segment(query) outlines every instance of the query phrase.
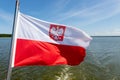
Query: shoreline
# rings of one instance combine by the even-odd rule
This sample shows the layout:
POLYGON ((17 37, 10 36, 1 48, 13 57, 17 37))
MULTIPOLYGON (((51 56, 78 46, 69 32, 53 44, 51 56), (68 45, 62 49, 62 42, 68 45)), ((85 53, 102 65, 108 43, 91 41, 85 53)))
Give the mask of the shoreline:
POLYGON ((13 35, 9 34, 0 34, 0 37, 11 37, 13 35))
MULTIPOLYGON (((12 34, 0 34, 0 38, 7 38, 12 37, 12 34)), ((120 37, 120 36, 114 36, 110 35, 112 36, 90 36, 93 37, 120 37)))

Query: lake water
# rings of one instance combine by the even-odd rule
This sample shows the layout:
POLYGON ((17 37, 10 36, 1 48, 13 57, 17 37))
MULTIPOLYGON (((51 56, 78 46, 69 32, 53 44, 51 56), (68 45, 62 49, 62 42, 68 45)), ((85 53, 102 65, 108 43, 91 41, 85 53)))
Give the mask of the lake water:
MULTIPOLYGON (((25 67, 13 68, 11 80, 120 80, 120 37, 93 37, 93 39, 90 45, 87 50, 87 55, 84 62, 77 66, 64 66, 66 65, 58 66, 50 66, 52 67, 44 66, 33 66, 25 67)), ((8 63, 9 54, 10 44, 10 38, 0 38, 0 80, 4 80, 6 78, 8 63)))

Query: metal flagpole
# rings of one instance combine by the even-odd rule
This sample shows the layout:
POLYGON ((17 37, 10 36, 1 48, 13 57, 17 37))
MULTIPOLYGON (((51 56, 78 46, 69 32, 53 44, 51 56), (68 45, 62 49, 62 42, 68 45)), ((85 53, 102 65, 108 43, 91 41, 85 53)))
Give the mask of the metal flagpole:
POLYGON ((14 17, 13 26, 12 33, 11 46, 10 51, 9 55, 10 53, 9 60, 9 65, 8 63, 9 67, 8 65, 7 79, 5 80, 10 80, 12 71, 12 60, 13 54, 13 50, 15 47, 14 48, 15 35, 16 25, 18 13, 19 7, 19 0, 16 0, 15 8, 14 17))

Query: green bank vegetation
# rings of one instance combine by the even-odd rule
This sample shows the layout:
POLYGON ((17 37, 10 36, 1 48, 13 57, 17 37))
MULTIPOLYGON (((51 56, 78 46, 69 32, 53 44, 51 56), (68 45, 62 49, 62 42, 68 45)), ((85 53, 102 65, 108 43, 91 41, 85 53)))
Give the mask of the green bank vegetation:
POLYGON ((0 34, 0 37, 11 37, 11 34, 0 34))

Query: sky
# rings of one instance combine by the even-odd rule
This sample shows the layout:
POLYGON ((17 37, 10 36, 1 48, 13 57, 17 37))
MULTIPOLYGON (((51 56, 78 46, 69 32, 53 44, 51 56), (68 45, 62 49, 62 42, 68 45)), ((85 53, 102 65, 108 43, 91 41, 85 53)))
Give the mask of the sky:
MULTIPOLYGON (((87 33, 92 36, 120 36, 120 0, 20 0, 20 12, 24 14, 29 15, 36 18, 50 22, 62 24, 70 26, 76 27, 83 30, 87 33)), ((0 0, 0 33, 11 34, 12 32, 13 23, 14 15, 15 4, 15 0, 0 0)))

